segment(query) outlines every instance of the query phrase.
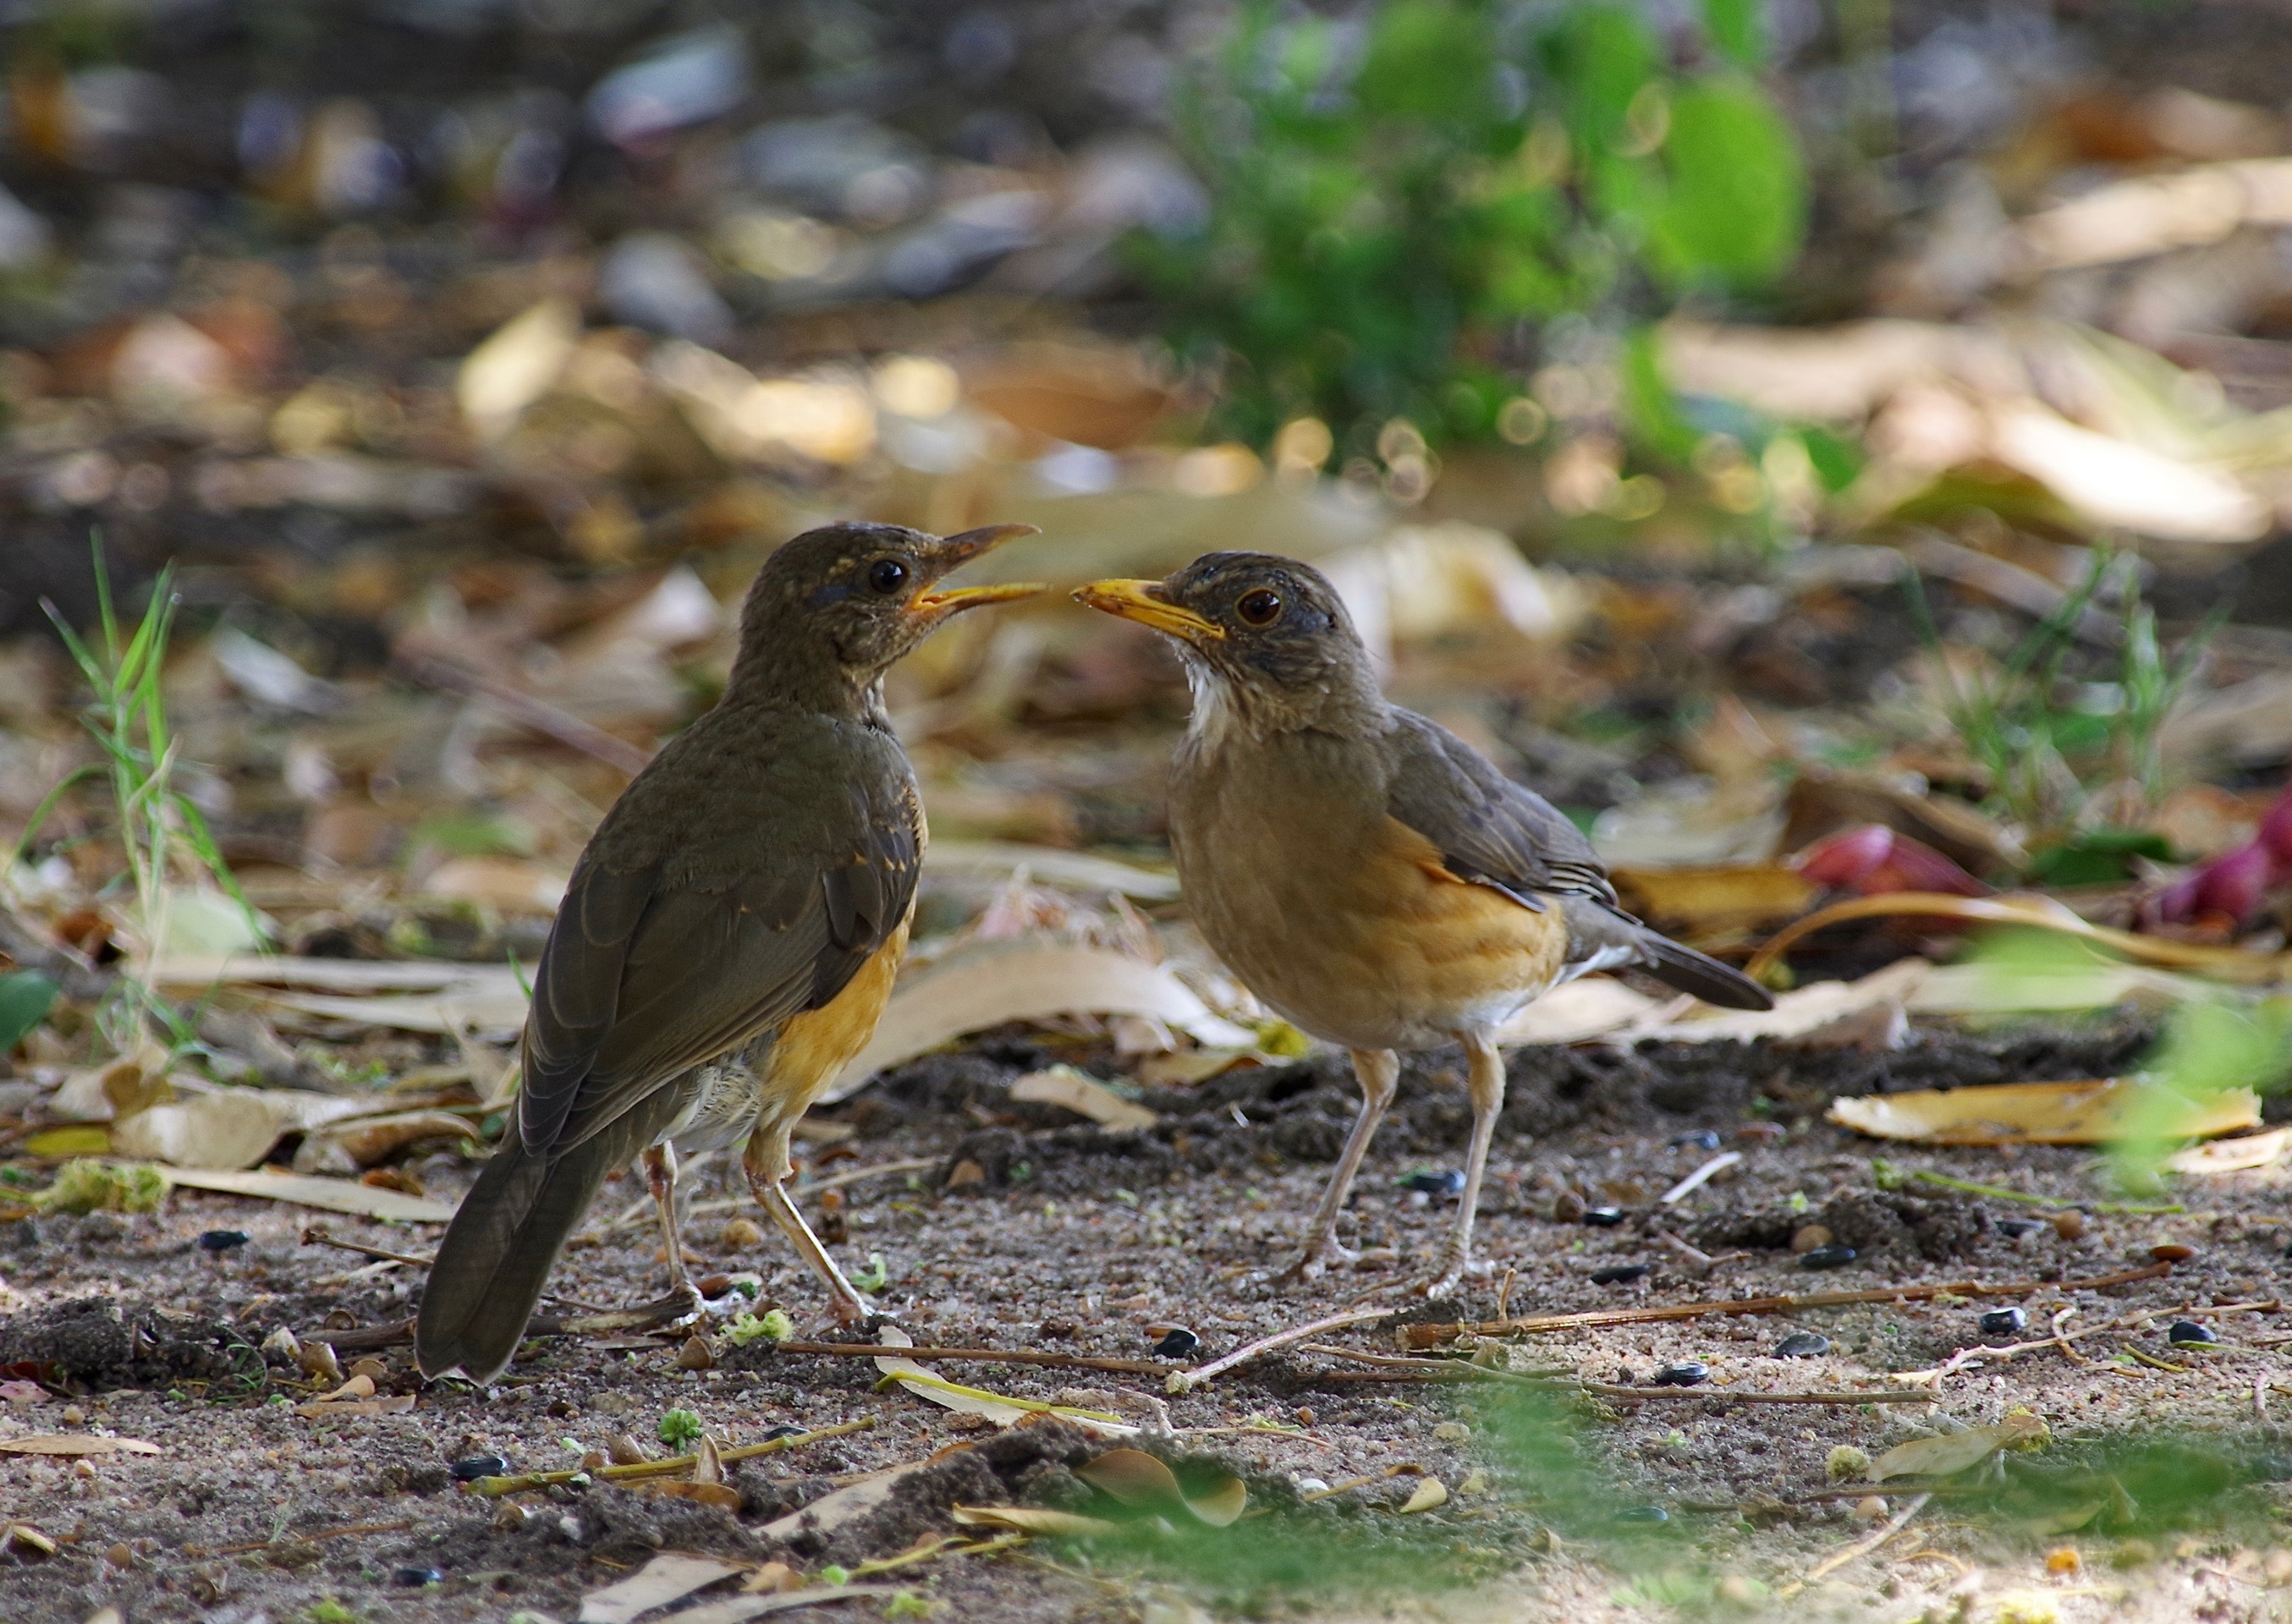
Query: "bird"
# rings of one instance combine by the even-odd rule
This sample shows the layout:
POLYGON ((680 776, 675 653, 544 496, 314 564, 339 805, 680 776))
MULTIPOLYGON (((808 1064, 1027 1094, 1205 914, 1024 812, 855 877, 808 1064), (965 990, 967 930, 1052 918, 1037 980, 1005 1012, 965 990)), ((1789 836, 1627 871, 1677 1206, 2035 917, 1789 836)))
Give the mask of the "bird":
POLYGON ((1101 580, 1074 590, 1078 602, 1162 632, 1174 642, 1191 689, 1192 711, 1168 776, 1168 832, 1188 912, 1207 942, 1260 1001, 1308 1034, 1348 1049, 1363 1100, 1290 1277, 1310 1278, 1357 1256, 1338 1244, 1336 1225, 1373 1135, 1397 1092, 1400 1053, 1462 1043, 1473 1122, 1459 1208, 1425 1292, 1449 1293, 1470 1269, 1475 1210, 1506 1077, 1495 1034, 1510 1016, 1554 986, 1592 971, 1634 966, 1713 1004, 1751 1010, 1773 1007, 1769 993, 1734 969, 1666 937, 1626 912, 1592 844, 1564 815, 1449 730, 1387 700, 1345 607, 1328 580, 1308 565, 1268 553, 1220 551, 1201 556, 1161 581, 1101 580))
POLYGON ((882 683, 886 670, 955 614, 1045 591, 1033 583, 940 589, 940 578, 1029 526, 996 525, 942 538, 897 526, 847 521, 798 535, 769 555, 744 600, 736 656, 721 699, 645 765, 607 813, 577 861, 534 973, 515 1104, 501 1141, 456 1211, 430 1272, 415 1326, 422 1372, 488 1382, 508 1365, 553 1265, 609 1171, 641 1160, 658 1211, 672 1283, 655 1321, 698 1306, 683 1265, 675 1207, 677 1155, 745 1143, 742 1168, 755 1197, 826 1287, 839 1323, 861 1322, 868 1309, 786 1194, 791 1130, 808 1105, 867 1043, 884 1009, 908 938, 926 832, 916 776, 885 712, 882 683))

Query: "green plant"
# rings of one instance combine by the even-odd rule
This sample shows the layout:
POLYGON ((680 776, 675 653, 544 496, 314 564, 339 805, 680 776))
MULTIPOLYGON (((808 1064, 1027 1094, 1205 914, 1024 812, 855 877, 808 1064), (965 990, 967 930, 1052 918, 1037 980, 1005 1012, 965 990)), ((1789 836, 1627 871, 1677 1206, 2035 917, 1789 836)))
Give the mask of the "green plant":
POLYGON ((793 1320, 784 1310, 773 1308, 760 1315, 744 1313, 736 1317, 728 1328, 727 1334, 736 1346, 745 1347, 762 1339, 776 1344, 790 1339, 794 1336, 795 1325, 793 1320))
POLYGON ((2165 720, 2225 615, 2225 604, 2169 656, 2133 575, 2118 570, 2112 552, 2096 547, 2083 579, 1991 669, 1960 672, 1949 658, 1917 575, 1906 570, 1903 579, 1915 623, 1942 681, 1947 718, 1986 782, 1985 808, 2013 822, 2039 848, 2040 877, 2056 884, 2120 878, 2132 855, 2167 855, 2133 829, 2135 819, 2160 801, 2167 786, 2161 745, 2165 720), (2068 667, 2103 588, 2117 575, 2124 582, 2114 623, 2118 659, 2110 680, 2075 681, 2068 667))
MULTIPOLYGON (((177 784, 178 744, 170 728, 163 687, 163 670, 177 604, 172 563, 159 573, 141 620, 126 636, 114 610, 100 541, 90 543, 100 611, 95 645, 82 639, 52 602, 42 602, 92 694, 80 720, 104 755, 101 764, 78 769, 57 784, 36 808, 10 858, 9 873, 20 862, 36 832, 67 792, 88 777, 109 776, 119 845, 134 898, 135 928, 147 960, 162 951, 177 875, 202 872, 230 896, 257 942, 266 935, 260 918, 239 888, 200 809, 177 784)), ((123 976, 120 993, 98 1017, 107 1039, 124 1052, 132 1047, 145 1012, 170 1026, 178 1047, 190 1041, 175 1012, 152 993, 146 975, 123 976)))
POLYGON ((658 1425, 658 1436, 664 1444, 680 1451, 688 1450, 703 1436, 703 1425, 697 1412, 690 1409, 677 1408, 664 1412, 658 1425))
MULTIPOLYGON (((1365 451, 1385 433, 1387 462, 1401 441, 1529 435, 1505 416, 1537 409, 1518 399, 1537 323, 1574 311, 1617 326, 1694 289, 1755 286, 1795 258, 1804 229, 1806 186, 1794 137, 1754 77, 1763 51, 1747 0, 1705 0, 1698 61, 1675 61, 1642 11, 1617 0, 1387 0, 1356 24, 1255 1, 1209 69, 1183 90, 1176 109, 1178 132, 1211 193, 1207 221, 1195 234, 1139 239, 1135 260, 1147 285, 1173 312, 1172 342, 1189 359, 1222 364, 1221 427, 1263 444, 1290 419, 1310 414, 1335 429, 1337 445, 1365 451)), ((1302 457, 1318 466, 1334 447, 1325 434, 1302 457)))

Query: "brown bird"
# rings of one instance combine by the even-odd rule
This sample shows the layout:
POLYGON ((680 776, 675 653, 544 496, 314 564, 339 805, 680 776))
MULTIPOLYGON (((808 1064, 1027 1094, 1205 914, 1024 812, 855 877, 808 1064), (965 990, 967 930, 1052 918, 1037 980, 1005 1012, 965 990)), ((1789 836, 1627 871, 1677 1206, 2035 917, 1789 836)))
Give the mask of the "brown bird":
POLYGON ((851 522, 793 538, 766 560, 744 603, 738 652, 723 696, 633 779, 582 853, 539 961, 522 1044, 521 1094, 503 1140, 457 1210, 432 1266, 416 1323, 416 1347, 422 1371, 488 1380, 508 1364, 553 1264, 608 1171, 642 1157, 659 1213, 674 1299, 698 1303, 685 1275, 674 1205, 677 1154, 746 1142, 743 1167, 755 1196, 828 1289, 839 1321, 865 1317, 862 1303, 786 1194, 791 1129, 813 1098, 866 1044, 882 1012, 907 940, 925 830, 914 772, 885 713, 880 684, 886 669, 955 613, 1041 591, 1021 584, 934 591, 942 576, 1029 526, 994 526, 942 539, 898 527, 851 522))
POLYGON ((1169 792, 1169 832, 1189 911, 1207 941, 1262 1001, 1310 1034, 1348 1048, 1364 1100, 1295 1272, 1311 1276, 1342 1258, 1335 1227, 1366 1150, 1398 1087, 1399 1051, 1464 1044, 1473 1122, 1460 1208, 1431 1291, 1452 1287, 1470 1263, 1473 1216, 1506 1075, 1492 1034, 1512 1014, 1553 987, 1589 971, 1636 965, 1678 989, 1733 1009, 1769 1009, 1771 996, 1734 969, 1666 938, 1622 912, 1601 861, 1572 822, 1447 730, 1385 700, 1348 614, 1327 578, 1304 565, 1267 554, 1217 551, 1158 582, 1106 580, 1077 590, 1079 602, 1166 633, 1176 641, 1195 700, 1189 730, 1174 756, 1169 792))

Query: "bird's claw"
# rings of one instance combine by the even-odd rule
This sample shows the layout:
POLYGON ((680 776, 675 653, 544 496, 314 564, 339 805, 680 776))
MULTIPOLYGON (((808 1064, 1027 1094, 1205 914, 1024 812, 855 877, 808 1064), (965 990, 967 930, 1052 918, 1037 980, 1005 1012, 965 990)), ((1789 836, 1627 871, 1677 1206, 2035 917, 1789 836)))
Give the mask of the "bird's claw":
POLYGON ((1277 1283, 1294 1284, 1318 1279, 1333 1265, 1348 1266, 1359 1263, 1361 1254, 1339 1243, 1333 1235, 1324 1235, 1310 1245, 1298 1259, 1275 1277, 1277 1283))

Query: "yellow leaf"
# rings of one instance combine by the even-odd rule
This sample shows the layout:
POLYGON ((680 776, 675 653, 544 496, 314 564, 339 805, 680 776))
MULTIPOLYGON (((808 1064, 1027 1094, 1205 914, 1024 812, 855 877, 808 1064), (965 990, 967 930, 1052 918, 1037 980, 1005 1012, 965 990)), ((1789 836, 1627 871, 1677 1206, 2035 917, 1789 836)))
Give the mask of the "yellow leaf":
POLYGON ((2173 1139, 2214 1137, 2260 1125, 2260 1103, 2250 1089, 2229 1089, 2203 1101, 2186 1098, 2159 1086, 2129 1079, 2004 1084, 1836 1099, 1827 1113, 1830 1120, 1874 1137, 1940 1144, 2102 1144, 2130 1137, 2173 1139))
POLYGON ((79 1123, 47 1128, 32 1134, 22 1142, 22 1147, 28 1154, 53 1159, 108 1154, 111 1148, 109 1127, 101 1123, 79 1123))
POLYGON ((2042 1447, 2050 1436, 2042 1419, 2026 1411, 2017 1411, 1992 1425, 1972 1428, 1961 1433, 1911 1440, 1887 1451, 1871 1465, 1868 1480, 1876 1483, 1907 1475, 1931 1477, 1949 1476, 1980 1464, 2005 1447, 2042 1447))
POLYGON ((1117 1532, 1117 1525, 1101 1519, 1046 1508, 1012 1507, 979 1507, 958 1506, 950 1508, 951 1519, 960 1526, 982 1527, 1055 1537, 1086 1538, 1117 1532))

